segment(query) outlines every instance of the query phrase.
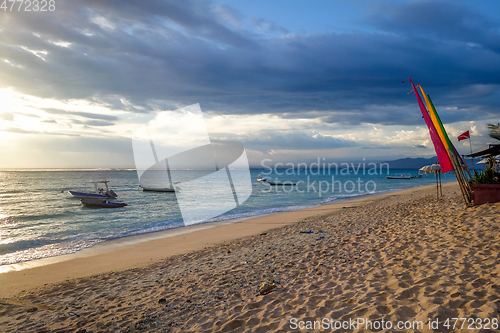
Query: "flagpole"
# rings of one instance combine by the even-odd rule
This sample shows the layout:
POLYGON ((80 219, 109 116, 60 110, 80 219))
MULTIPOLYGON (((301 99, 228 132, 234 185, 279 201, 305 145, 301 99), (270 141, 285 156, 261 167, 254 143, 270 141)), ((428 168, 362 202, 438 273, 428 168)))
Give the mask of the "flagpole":
MULTIPOLYGON (((470 152, 472 156, 471 140, 470 134, 469 135, 470 152)), ((471 155, 473 170, 475 174, 474 162, 474 159, 471 155)))

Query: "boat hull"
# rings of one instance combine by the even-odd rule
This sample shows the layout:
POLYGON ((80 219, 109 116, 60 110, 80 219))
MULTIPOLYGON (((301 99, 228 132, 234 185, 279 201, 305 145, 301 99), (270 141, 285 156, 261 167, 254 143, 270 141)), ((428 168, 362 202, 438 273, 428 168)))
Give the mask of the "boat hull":
POLYGON ((106 197, 108 196, 92 193, 88 193, 72 191, 68 191, 73 197, 84 198, 92 198, 101 199, 99 198, 105 199, 110 197, 106 197))
POLYGON ((278 183, 266 181, 269 185, 276 186, 295 186, 296 184, 297 183, 288 182, 282 183, 278 183))
POLYGON ((86 207, 95 208, 118 208, 127 206, 127 204, 120 202, 110 202, 106 200, 85 198, 80 200, 82 204, 86 207))
POLYGON ((151 192, 175 192, 175 189, 173 188, 158 188, 142 187, 143 192, 144 191, 151 192))

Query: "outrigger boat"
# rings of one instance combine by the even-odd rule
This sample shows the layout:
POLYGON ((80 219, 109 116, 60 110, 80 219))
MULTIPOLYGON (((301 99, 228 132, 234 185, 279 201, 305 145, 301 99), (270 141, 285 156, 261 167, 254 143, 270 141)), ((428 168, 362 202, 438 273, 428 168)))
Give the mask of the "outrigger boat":
POLYGON ((411 175, 409 174, 396 174, 393 176, 386 176, 387 179, 411 179, 411 175))
POLYGON ((179 182, 172 182, 170 171, 167 160, 165 160, 166 165, 166 169, 168 177, 168 180, 169 184, 165 187, 160 187, 142 186, 140 183, 139 186, 145 192, 168 192, 173 193, 182 189, 174 185, 181 183, 179 182))
POLYGON ((289 181, 285 182, 275 182, 269 181, 265 179, 263 181, 269 184, 269 185, 276 186, 293 186, 297 184, 289 181))
MULTIPOLYGON (((88 182, 93 184, 94 184, 95 188, 96 189, 92 192, 81 192, 73 191, 69 190, 68 192, 74 197, 85 198, 100 198, 104 199, 111 198, 116 198, 118 197, 116 193, 112 190, 109 190, 109 189, 108 185, 109 181, 95 181, 93 182, 88 182), (104 184, 105 186, 105 191, 103 187, 98 187, 98 184, 104 184)), ((85 187, 87 183, 87 182, 86 182, 85 187)))
POLYGON ((418 178, 422 178, 422 175, 418 175, 414 176, 410 174, 395 174, 395 176, 386 176, 387 179, 407 179, 418 178))
POLYGON ((161 188, 147 187, 139 186, 141 187, 143 191, 158 192, 177 192, 175 191, 180 189, 178 188, 169 187, 165 188, 161 188))
POLYGON ((118 208, 126 206, 129 206, 125 203, 121 202, 110 202, 106 200, 91 198, 84 198, 79 201, 86 207, 99 208, 118 208))

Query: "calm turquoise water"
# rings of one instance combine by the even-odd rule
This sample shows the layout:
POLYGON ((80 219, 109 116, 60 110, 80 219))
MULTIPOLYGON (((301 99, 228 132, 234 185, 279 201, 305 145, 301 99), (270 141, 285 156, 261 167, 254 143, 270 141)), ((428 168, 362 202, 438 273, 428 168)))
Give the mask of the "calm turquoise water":
MULTIPOLYGON (((136 172, 125 170, 100 170, 96 171, 0 171, 0 264, 4 265, 64 254, 72 253, 110 239, 174 228, 183 226, 182 216, 174 193, 164 193, 144 192, 140 191, 136 172), (118 209, 94 209, 82 207, 78 199, 72 197, 67 193, 68 189, 83 190, 85 181, 99 180, 106 179, 110 181, 110 186, 119 196, 120 201, 126 202, 129 206, 118 209)), ((312 174, 304 171, 278 175, 274 172, 266 176, 270 180, 301 182, 298 186, 272 187, 256 180, 259 174, 265 174, 267 170, 251 170, 252 186, 252 194, 249 199, 234 209, 207 222, 252 216, 316 206, 345 198, 367 195, 367 190, 376 193, 398 190, 436 183, 433 174, 420 179, 402 180, 386 180, 387 173, 372 175, 350 172, 344 175, 339 172, 312 174), (336 183, 333 192, 331 186, 333 176, 336 183), (318 192, 321 184, 322 193, 318 192)), ((204 173, 194 170, 184 170, 186 179, 192 179, 204 173)), ((417 170, 391 170, 390 174, 399 173, 408 173, 417 174, 417 170)), ((454 180, 454 174, 442 175, 445 182, 454 180)))

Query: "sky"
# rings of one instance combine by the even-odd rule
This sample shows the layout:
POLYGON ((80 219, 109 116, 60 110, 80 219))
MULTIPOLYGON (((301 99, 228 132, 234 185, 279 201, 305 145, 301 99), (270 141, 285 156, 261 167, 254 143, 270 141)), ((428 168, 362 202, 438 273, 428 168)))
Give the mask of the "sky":
POLYGON ((0 10, 0 169, 19 168, 133 168, 132 135, 139 127, 164 112, 199 103, 212 141, 235 141, 244 144, 251 165, 258 166, 265 158, 277 162, 301 162, 324 158, 337 161, 390 160, 405 157, 430 157, 435 155, 431 140, 410 85, 401 81, 410 77, 430 95, 453 142, 461 154, 469 151, 469 141, 457 142, 456 136, 470 129, 473 150, 494 142, 488 135, 487 124, 500 122, 500 3, 496 1, 392 1, 328 0, 306 1, 284 0, 267 1, 151 0, 147 1, 115 0, 55 1, 55 11, 0 10))

